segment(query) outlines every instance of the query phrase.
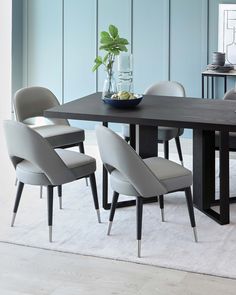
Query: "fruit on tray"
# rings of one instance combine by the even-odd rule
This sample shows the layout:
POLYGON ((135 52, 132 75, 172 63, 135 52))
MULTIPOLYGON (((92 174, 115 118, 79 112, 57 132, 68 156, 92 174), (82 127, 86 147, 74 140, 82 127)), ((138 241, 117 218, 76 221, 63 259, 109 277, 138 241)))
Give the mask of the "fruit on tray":
POLYGON ((116 93, 111 96, 111 99, 124 100, 136 99, 137 98, 133 93, 126 91, 121 91, 117 93, 116 93))

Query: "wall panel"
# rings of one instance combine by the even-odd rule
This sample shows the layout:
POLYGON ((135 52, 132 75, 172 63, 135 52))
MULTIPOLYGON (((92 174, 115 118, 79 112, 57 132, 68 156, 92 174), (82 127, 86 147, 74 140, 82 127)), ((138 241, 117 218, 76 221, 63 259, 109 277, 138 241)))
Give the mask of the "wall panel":
POLYGON ((65 102, 84 96, 90 93, 95 92, 96 88, 95 73, 92 72, 93 61, 95 57, 96 53, 96 1, 94 0, 79 1, 75 0, 66 0, 64 3, 64 73, 64 96, 65 102))
POLYGON ((62 0, 28 0, 27 15, 28 15, 27 40, 27 51, 28 55, 27 74, 27 82, 28 86, 35 85, 49 87, 61 101, 62 97, 62 21, 62 0))
POLYGON ((134 90, 142 94, 149 85, 157 81, 168 79, 168 50, 169 38, 168 34, 169 30, 169 15, 168 17, 169 8, 168 1, 164 0, 160 0, 142 1, 134 0, 133 21, 133 47, 134 69, 134 90))
POLYGON ((201 29, 202 17, 201 15, 202 11, 202 1, 190 0, 171 0, 170 9, 170 20, 171 18, 170 27, 170 80, 179 81, 186 89, 187 96, 200 97, 201 93, 201 75, 202 65, 201 60, 202 56, 201 52, 202 48, 202 33, 201 29))

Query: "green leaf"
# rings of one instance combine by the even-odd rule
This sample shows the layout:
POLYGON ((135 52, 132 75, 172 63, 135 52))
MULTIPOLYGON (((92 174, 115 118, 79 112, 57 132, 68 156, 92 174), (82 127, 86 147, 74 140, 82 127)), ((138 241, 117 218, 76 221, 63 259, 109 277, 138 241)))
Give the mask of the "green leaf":
POLYGON ((113 39, 115 39, 116 38, 118 34, 118 30, 117 27, 113 26, 115 25, 110 25, 109 28, 109 32, 113 39))
POLYGON ((119 44, 124 45, 128 45, 129 43, 127 39, 123 38, 119 38, 115 41, 119 44))
POLYGON ((119 50, 122 51, 127 52, 128 50, 126 46, 124 45, 118 45, 119 50))
POLYGON ((120 51, 118 48, 114 48, 110 50, 114 55, 119 55, 120 51))
POLYGON ((113 41, 113 40, 110 36, 108 32, 102 31, 100 35, 101 39, 100 38, 100 43, 105 44, 113 41))
POLYGON ((101 64, 95 64, 92 69, 93 72, 96 71, 101 64))
POLYGON ((108 53, 104 56, 103 60, 103 64, 105 64, 106 63, 109 56, 109 53, 108 53))
POLYGON ((97 56, 94 61, 96 63, 102 63, 102 57, 101 56, 97 56))

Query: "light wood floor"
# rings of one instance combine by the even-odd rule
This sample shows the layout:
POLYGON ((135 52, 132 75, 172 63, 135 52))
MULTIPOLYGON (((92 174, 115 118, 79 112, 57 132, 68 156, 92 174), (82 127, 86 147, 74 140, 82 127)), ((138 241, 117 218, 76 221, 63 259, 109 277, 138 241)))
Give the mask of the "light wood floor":
POLYGON ((1 262, 0 273, 0 294, 5 295, 76 295, 80 294, 85 295, 91 295, 96 294, 100 295, 123 294, 128 295, 132 294, 143 295, 150 295, 154 294, 163 295, 187 295, 214 294, 235 295, 236 285, 236 280, 233 280, 202 275, 130 263, 63 253, 20 246, 0 243, 1 262))
MULTIPOLYGON (((104 259, 63 253, 3 243, 0 242, 0 295, 91 295, 95 294, 102 295, 122 294, 127 295, 133 294, 142 295, 199 295, 203 294, 226 295, 236 295, 236 280, 222 278, 154 267, 138 264, 115 261, 104 259)), ((191 154, 191 140, 183 139, 182 146, 184 154, 191 154)), ((6 186, 11 184, 14 179, 14 173, 10 177, 8 173, 2 187, 3 191, 6 186)), ((94 133, 87 134, 87 141, 89 144, 94 142, 94 133)), ((170 144, 170 152, 177 152, 174 143, 170 144)), ((9 160, 5 165, 8 166, 9 160)))

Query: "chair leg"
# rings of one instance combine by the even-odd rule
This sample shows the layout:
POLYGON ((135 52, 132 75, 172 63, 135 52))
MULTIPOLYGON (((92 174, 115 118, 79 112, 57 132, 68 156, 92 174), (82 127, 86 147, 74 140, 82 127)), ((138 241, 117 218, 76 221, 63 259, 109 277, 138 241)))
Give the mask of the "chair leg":
POLYGON ((48 186, 47 189, 47 197, 48 213, 48 218, 49 234, 49 242, 52 242, 52 230, 53 214, 53 186, 48 186))
MULTIPOLYGON (((84 143, 82 142, 80 142, 78 146, 79 146, 80 153, 84 153, 83 154, 85 153, 84 147, 84 143)), ((85 178, 86 186, 88 186, 88 178, 85 178)))
POLYGON ((58 188, 58 192, 59 202, 59 209, 62 209, 62 185, 60 185, 56 188, 58 188))
POLYGON ((178 153, 180 162, 181 162, 181 165, 184 166, 182 152, 180 141, 180 138, 178 137, 176 137, 175 140, 178 153))
POLYGON ((189 187, 185 189, 186 200, 189 214, 190 222, 193 229, 194 237, 195 242, 198 242, 196 227, 195 218, 194 214, 193 203, 191 189, 190 187, 189 187))
POLYGON ((114 217, 117 203, 118 202, 119 194, 119 192, 118 194, 115 190, 113 193, 113 197, 111 205, 109 220, 109 224, 108 228, 107 235, 110 235, 111 230, 114 217))
POLYGON ((17 186, 18 180, 19 179, 15 178, 15 186, 17 186))
POLYGON ((164 197, 165 196, 161 195, 159 197, 159 204, 161 212, 161 214, 162 222, 166 221, 164 219, 164 197))
POLYGON ((16 196, 15 202, 13 210, 13 214, 12 218, 11 227, 15 226, 14 225, 15 220, 17 212, 21 197, 24 186, 24 183, 20 182, 18 184, 16 196))
POLYGON ((91 187, 94 203, 95 208, 97 213, 98 222, 101 223, 100 213, 99 206, 98 198, 97 194, 97 190, 95 174, 94 173, 89 176, 91 187))
POLYGON ((128 143, 130 141, 130 137, 126 137, 125 135, 124 140, 128 143))
POLYGON ((142 224, 143 206, 143 198, 141 197, 137 197, 136 200, 136 210, 137 228, 137 232, 138 250, 138 258, 141 258, 141 246, 142 228, 142 224))
POLYGON ((43 195, 43 186, 40 186, 40 199, 42 199, 43 195))
POLYGON ((169 159, 169 141, 164 141, 164 155, 165 159, 169 159))

